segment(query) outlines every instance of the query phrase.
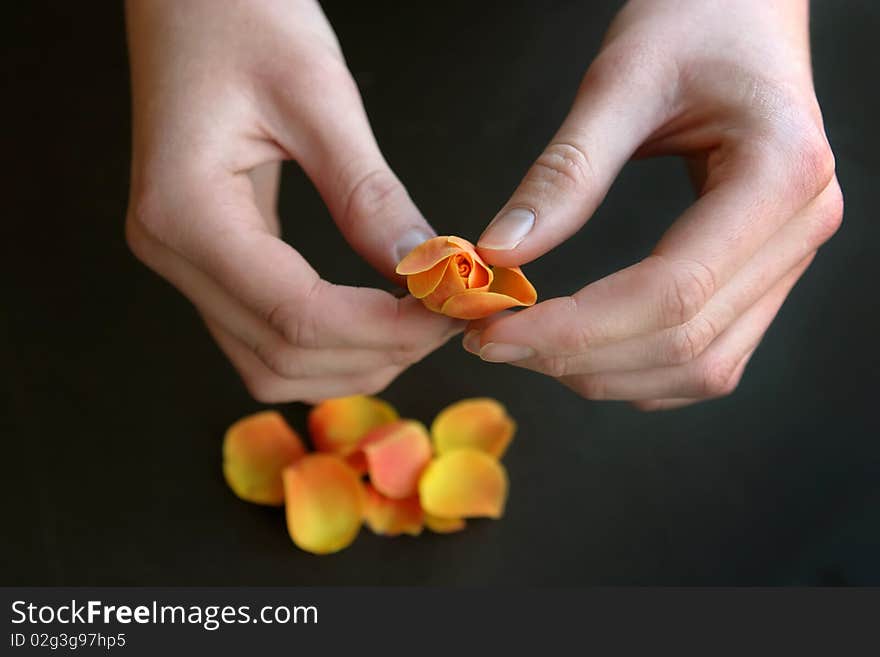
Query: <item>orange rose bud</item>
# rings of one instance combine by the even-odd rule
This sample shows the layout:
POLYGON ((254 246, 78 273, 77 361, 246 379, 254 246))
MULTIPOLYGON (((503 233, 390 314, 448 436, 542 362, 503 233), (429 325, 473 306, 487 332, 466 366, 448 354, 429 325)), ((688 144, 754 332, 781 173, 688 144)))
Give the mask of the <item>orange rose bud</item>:
POLYGON ((441 236, 430 239, 418 246, 400 261, 396 269, 397 274, 406 276, 409 291, 430 310, 456 318, 470 320, 486 317, 499 311, 516 306, 532 306, 537 300, 537 292, 518 267, 489 267, 477 253, 473 244, 466 240, 453 236, 441 236))
POLYGON ((435 452, 440 455, 455 449, 466 447, 479 449, 497 458, 502 456, 516 431, 516 424, 501 403, 491 398, 474 398, 461 400, 447 407, 439 413, 432 423, 431 432, 435 452))
POLYGON ((365 497, 364 518, 367 525, 375 534, 389 536, 397 536, 403 534, 417 536, 422 532, 424 521, 424 515, 417 496, 401 499, 392 499, 383 495, 370 484, 365 484, 365 497))
POLYGON ((450 519, 474 517, 500 518, 503 514, 508 488, 508 481, 505 469, 497 460, 485 452, 471 448, 461 448, 449 452, 434 459, 424 472, 419 482, 419 496, 424 512, 440 518, 450 519))
POLYGON ((299 436, 277 411, 265 411, 237 420, 226 432, 223 444, 223 471, 226 482, 238 497, 249 502, 267 505, 280 506, 284 499, 282 470, 306 454, 305 446, 299 436))
POLYGON ((303 550, 316 554, 326 554, 336 552, 350 545, 356 537, 363 521, 365 501, 365 490, 359 477, 340 457, 330 454, 314 453, 304 457, 283 471, 283 477, 288 531, 294 543, 303 550))
POLYGON ((398 420, 398 414, 389 404, 375 397, 357 395, 348 397, 327 400, 314 407, 310 412, 308 418, 309 433, 316 450, 346 456, 355 450, 361 438, 374 428, 398 420))
POLYGON ((371 483, 379 492, 393 499, 403 499, 417 494, 419 477, 431 459, 432 455, 430 439, 426 430, 421 423, 413 421, 403 421, 396 424, 392 430, 384 433, 380 438, 371 441, 364 448, 371 483))
POLYGON ((466 525, 466 521, 461 518, 441 518, 428 514, 424 514, 424 523, 427 528, 434 533, 445 534, 452 533, 463 530, 466 525))

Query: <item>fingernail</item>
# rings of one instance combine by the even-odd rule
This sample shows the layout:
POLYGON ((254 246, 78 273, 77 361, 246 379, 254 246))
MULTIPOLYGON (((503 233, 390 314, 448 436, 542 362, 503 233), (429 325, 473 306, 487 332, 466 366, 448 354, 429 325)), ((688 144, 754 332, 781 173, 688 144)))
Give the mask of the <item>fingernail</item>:
POLYGON ((479 354, 481 359, 488 362, 502 363, 513 362, 523 360, 534 356, 536 352, 532 348, 527 346, 497 343, 488 343, 480 349, 479 354))
POLYGON ((413 228, 404 233, 398 240, 394 247, 393 252, 395 259, 395 265, 399 263, 402 259, 418 246, 424 242, 434 237, 434 234, 423 228, 413 228))
POLYGON ((480 331, 473 329, 465 334, 462 341, 462 345, 465 350, 475 355, 480 355, 480 331))
POLYGON ((478 247, 495 250, 508 250, 516 248, 526 237, 534 225, 535 221, 535 213, 527 208, 513 208, 497 216, 488 226, 478 241, 478 247))

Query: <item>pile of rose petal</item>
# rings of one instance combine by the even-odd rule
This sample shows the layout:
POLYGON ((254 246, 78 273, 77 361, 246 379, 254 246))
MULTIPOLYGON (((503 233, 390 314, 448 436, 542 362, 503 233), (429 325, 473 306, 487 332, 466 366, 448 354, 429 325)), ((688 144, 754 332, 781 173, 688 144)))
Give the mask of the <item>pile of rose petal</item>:
POLYGON ((223 443, 223 469, 226 482, 239 498, 253 503, 285 507, 289 533, 296 546, 318 555, 339 551, 353 542, 364 523, 376 534, 388 536, 419 535, 425 527, 438 534, 463 530, 466 518, 501 518, 508 491, 508 475, 499 460, 512 439, 516 426, 500 403, 490 398, 463 399, 438 413, 429 430, 419 421, 400 418, 392 406, 374 397, 354 396, 324 401, 309 412, 308 429, 315 451, 310 453, 296 431, 276 411, 265 411, 241 419, 228 429, 223 443))

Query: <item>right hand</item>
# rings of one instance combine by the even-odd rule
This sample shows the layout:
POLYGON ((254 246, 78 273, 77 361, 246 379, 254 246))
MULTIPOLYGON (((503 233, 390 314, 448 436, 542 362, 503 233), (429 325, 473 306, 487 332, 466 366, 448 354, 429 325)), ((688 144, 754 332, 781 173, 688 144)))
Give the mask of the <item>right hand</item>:
POLYGON ((281 160, 295 159, 317 187, 337 225, 353 248, 389 278, 400 258, 434 233, 384 160, 375 142, 356 86, 346 66, 336 38, 316 1, 252 0, 244 3, 225 0, 128 0, 127 11, 133 95, 133 155, 130 205, 126 225, 127 240, 137 257, 168 280, 194 303, 216 340, 241 375, 253 396, 262 402, 311 401, 352 394, 379 392, 408 365, 434 350, 460 329, 460 323, 428 311, 414 298, 399 299, 381 290, 335 285, 321 279, 297 251, 280 239, 275 203, 281 160))

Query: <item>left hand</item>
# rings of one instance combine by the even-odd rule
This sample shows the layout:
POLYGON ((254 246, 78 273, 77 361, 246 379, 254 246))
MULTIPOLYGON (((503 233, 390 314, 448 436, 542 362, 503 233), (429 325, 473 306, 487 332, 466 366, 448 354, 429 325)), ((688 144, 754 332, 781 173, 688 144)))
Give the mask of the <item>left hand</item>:
POLYGON ((553 376, 588 399, 633 400, 642 409, 670 408, 726 394, 735 388, 749 359, 794 284, 842 220, 842 199, 812 82, 808 33, 808 4, 805 0, 714 2, 692 0, 678 3, 630 2, 615 19, 600 53, 587 72, 569 116, 477 244, 481 255, 492 264, 511 266, 534 260, 575 233, 595 210, 622 166, 632 156, 681 155, 688 161, 699 199, 674 223, 647 258, 565 297, 548 300, 524 311, 472 323, 464 347, 489 362, 508 362, 553 376))

